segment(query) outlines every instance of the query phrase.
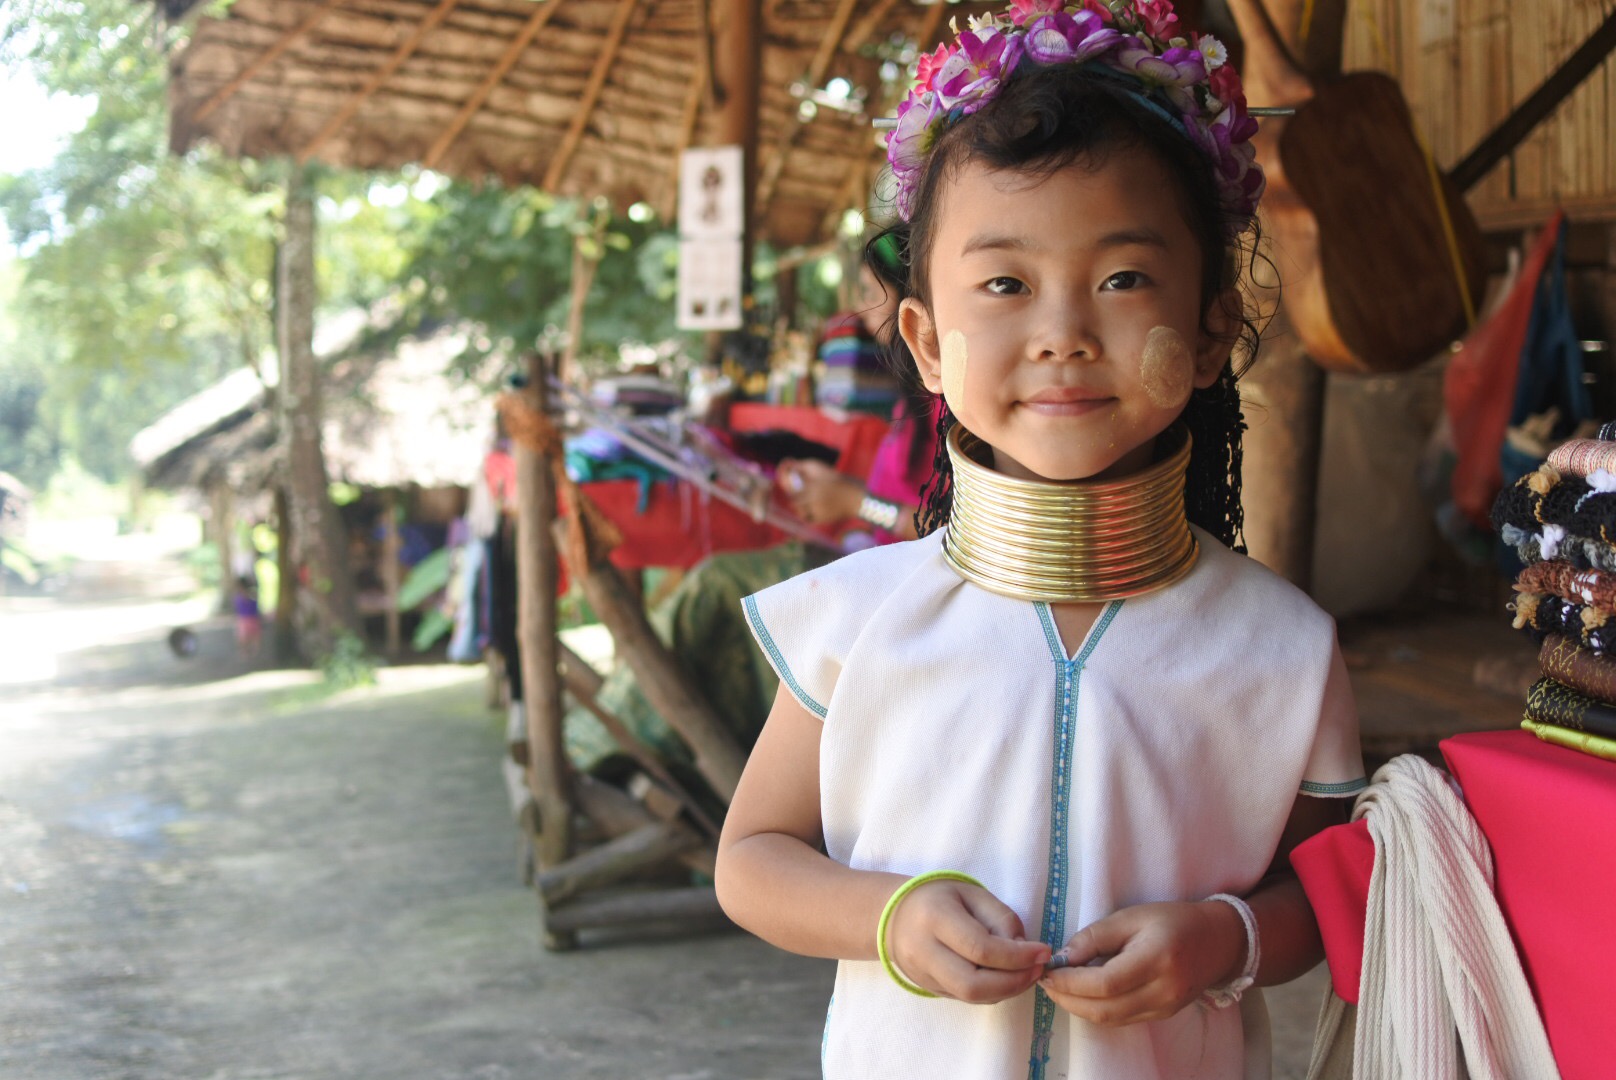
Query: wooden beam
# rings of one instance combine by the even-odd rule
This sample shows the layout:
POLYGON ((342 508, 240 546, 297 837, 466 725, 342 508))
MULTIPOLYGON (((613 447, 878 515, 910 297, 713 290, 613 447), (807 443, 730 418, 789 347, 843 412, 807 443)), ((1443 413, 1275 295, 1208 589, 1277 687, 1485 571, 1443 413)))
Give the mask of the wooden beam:
POLYGON ((334 9, 338 6, 341 0, 325 0, 298 24, 286 31, 262 53, 251 61, 203 104, 194 115, 193 122, 199 123, 232 97, 246 83, 265 67, 276 59, 301 37, 307 34, 334 9))
POLYGON ((492 92, 555 13, 563 0, 547 0, 542 6, 537 7, 520 33, 512 41, 489 74, 473 93, 423 158, 422 166, 433 169, 492 92))
POLYGON ((363 86, 333 115, 321 129, 297 154, 299 163, 306 163, 318 149, 348 122, 357 111, 402 65, 416 50, 427 34, 444 20, 456 5, 459 0, 440 0, 436 7, 421 20, 407 38, 381 66, 368 78, 363 86))
POLYGON ((546 172, 542 189, 554 192, 581 140, 607 78, 621 48, 630 19, 638 5, 638 0, 620 0, 614 18, 569 127, 546 172))
POLYGON ((878 0, 851 31, 847 34, 846 41, 847 48, 855 50, 865 45, 895 4, 897 0, 878 0))
MULTIPOLYGON (((836 11, 804 78, 809 92, 820 86, 844 38, 857 0, 839 0, 836 11)), ((796 139, 804 124, 800 112, 790 120, 759 180, 757 198, 760 213, 766 216, 774 191, 796 139)))
POLYGON ((1483 178, 1494 166, 1517 147, 1541 121, 1545 119, 1590 76, 1616 47, 1616 11, 1613 11, 1586 41, 1523 102, 1452 169, 1450 176, 1461 191, 1467 191, 1483 178))
POLYGON ((694 136, 704 89, 710 82, 710 47, 698 59, 695 72, 687 89, 671 166, 664 182, 664 191, 659 201, 659 211, 665 221, 671 222, 676 215, 682 155, 689 147, 694 136))
POLYGON ((916 36, 917 47, 922 52, 929 52, 936 45, 945 12, 952 6, 940 0, 936 0, 928 9, 924 20, 916 36))
POLYGON ((576 895, 619 882, 635 873, 665 864, 684 852, 702 845, 702 838, 686 824, 676 821, 648 824, 609 841, 556 866, 541 868, 536 876, 535 883, 548 909, 554 909, 576 895))

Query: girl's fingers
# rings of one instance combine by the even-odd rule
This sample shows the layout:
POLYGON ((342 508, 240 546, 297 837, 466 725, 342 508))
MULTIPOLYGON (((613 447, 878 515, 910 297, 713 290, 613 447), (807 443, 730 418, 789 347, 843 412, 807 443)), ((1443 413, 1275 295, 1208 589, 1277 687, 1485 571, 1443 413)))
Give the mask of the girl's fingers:
POLYGON ((1022 921, 1011 908, 985 889, 963 889, 959 895, 972 916, 992 933, 1001 937, 1011 939, 1023 939, 1026 935, 1022 921))
POLYGON ((1076 1016, 1097 1024, 1115 1026, 1164 1019, 1174 1015, 1190 1002, 1182 996, 1172 993, 1170 988, 1153 981, 1116 997, 1096 998, 1064 994, 1054 984, 1053 977, 1047 977, 1039 983, 1059 1007, 1076 1016))
POLYGON ((937 927, 937 939, 957 956, 977 967, 1022 973, 1031 968, 1041 971, 1051 952, 1048 946, 1040 942, 1020 941, 996 935, 967 912, 959 918, 946 920, 937 927))
POLYGON ((1125 950, 1101 964, 1090 966, 1073 966, 1047 972, 1046 982, 1061 993, 1072 997, 1091 999, 1114 999, 1130 994, 1152 983, 1157 973, 1156 966, 1148 955, 1139 952, 1131 953, 1125 950))
POLYGON ((974 1004, 996 1003, 1023 993, 1036 982, 1040 972, 1037 966, 1014 971, 980 967, 947 947, 939 941, 930 957, 930 969, 937 981, 936 989, 955 999, 974 1004))

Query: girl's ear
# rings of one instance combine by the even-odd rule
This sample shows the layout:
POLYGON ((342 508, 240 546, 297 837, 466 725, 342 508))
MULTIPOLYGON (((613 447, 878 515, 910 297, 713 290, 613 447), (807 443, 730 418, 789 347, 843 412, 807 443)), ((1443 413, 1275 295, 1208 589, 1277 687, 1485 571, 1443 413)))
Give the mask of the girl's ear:
POLYGON ((942 395, 941 359, 935 325, 924 304, 918 298, 908 297, 901 302, 898 313, 898 331, 915 360, 922 383, 929 392, 942 395))
POLYGON ((1233 345, 1238 336, 1240 312, 1240 298, 1237 291, 1230 290, 1214 298, 1205 316, 1194 362, 1195 373, 1194 386, 1199 389, 1207 389, 1214 384, 1232 355, 1233 345))

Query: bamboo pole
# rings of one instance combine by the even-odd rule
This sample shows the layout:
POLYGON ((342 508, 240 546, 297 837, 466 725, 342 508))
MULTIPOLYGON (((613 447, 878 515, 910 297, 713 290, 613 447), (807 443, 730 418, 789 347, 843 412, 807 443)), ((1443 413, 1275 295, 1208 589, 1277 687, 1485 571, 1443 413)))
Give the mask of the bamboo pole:
POLYGON ((743 211, 742 289, 743 305, 749 306, 752 293, 752 263, 757 210, 758 145, 760 114, 763 24, 760 0, 717 0, 715 16, 720 31, 715 50, 713 80, 723 91, 716 145, 736 145, 742 149, 743 211))
MULTIPOLYGON (((610 836, 618 836, 659 820, 642 804, 618 788, 585 775, 576 777, 575 790, 581 810, 592 823, 610 836)), ((716 849, 713 844, 682 852, 678 857, 679 863, 711 878, 715 870, 716 849)))
POLYGON ((401 615, 399 605, 402 583, 401 542, 398 520, 398 497, 395 489, 389 489, 384 493, 383 516, 383 530, 380 573, 386 596, 385 629, 385 647, 389 656, 398 656, 402 650, 401 615))
MULTIPOLYGON (((518 492, 518 634, 529 750, 528 780, 540 818, 535 853, 541 869, 562 864, 572 855, 572 815, 571 778, 562 738, 562 707, 556 601, 559 579, 558 555, 551 528, 555 516, 556 492, 549 454, 517 441, 515 451, 518 492)), ((539 416, 545 415, 548 371, 540 355, 528 355, 528 384, 522 395, 539 416)), ((546 945, 556 950, 575 946, 570 934, 555 929, 547 922, 546 945)))
POLYGON ((622 45, 629 22, 637 7, 637 0, 620 0, 604 43, 594 65, 569 127, 551 160, 542 185, 543 189, 554 192, 563 176, 574 152, 579 144, 622 45))
POLYGON ((280 56, 300 38, 308 33, 338 6, 341 0, 325 0, 298 24, 285 32, 262 53, 257 56, 198 108, 193 117, 193 123, 199 123, 232 97, 261 70, 280 56))
POLYGON ((490 73, 472 94, 422 159, 422 166, 429 169, 435 168, 443 155, 487 99, 494 89, 514 65, 537 34, 551 19, 563 0, 549 0, 537 7, 520 33, 512 41, 490 73))
POLYGON ((306 163, 324 143, 340 130, 357 111, 402 65, 417 49, 428 33, 443 21, 457 4, 459 0, 441 0, 417 25, 407 38, 364 84, 326 123, 320 130, 296 155, 299 163, 306 163))
POLYGON ((552 910, 579 894, 619 882, 634 874, 669 862, 682 853, 701 844, 701 838, 686 825, 678 821, 662 822, 658 821, 637 828, 556 866, 540 870, 536 877, 536 885, 548 908, 552 910))
POLYGON ((688 674, 668 652, 650 625, 642 608, 592 535, 591 518, 598 514, 581 491, 574 492, 570 526, 580 534, 579 539, 566 545, 569 572, 581 585, 592 608, 609 629, 622 659, 629 665, 648 701, 692 750, 695 767, 726 805, 732 799, 746 756, 688 674))

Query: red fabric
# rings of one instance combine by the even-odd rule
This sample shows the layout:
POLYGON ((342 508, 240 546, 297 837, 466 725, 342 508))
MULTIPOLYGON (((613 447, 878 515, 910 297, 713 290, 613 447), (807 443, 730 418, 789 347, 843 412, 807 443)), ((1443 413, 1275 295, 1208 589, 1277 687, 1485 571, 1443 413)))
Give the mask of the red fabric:
POLYGON ((689 568, 708 555, 721 551, 753 550, 778 544, 788 539, 785 534, 769 525, 754 522, 749 515, 716 499, 706 497, 691 485, 681 481, 661 481, 654 484, 644 513, 639 513, 640 482, 632 479, 591 482, 579 485, 621 532, 624 542, 610 553, 610 562, 623 569, 638 569, 652 566, 689 568))
POLYGON ((1469 733, 1442 742, 1443 755, 1464 791, 1466 802, 1492 847, 1496 869, 1496 894, 1541 1011, 1562 1080, 1609 1078, 1616 1055, 1616 1025, 1610 1024, 1611 972, 1616 969, 1616 922, 1611 917, 1616 878, 1616 763, 1549 744, 1524 731, 1469 733))
MULTIPOLYGON (((1616 1057, 1616 1026, 1609 1024, 1610 972, 1616 969, 1616 922, 1610 916, 1616 877, 1616 763, 1539 741, 1525 731, 1467 733, 1442 742, 1442 752, 1491 848, 1496 869, 1496 895, 1538 1005, 1563 1080, 1605 1080, 1616 1057)), ((1348 1001, 1355 1001, 1362 960, 1363 923, 1372 853, 1364 824, 1330 828, 1298 846, 1292 858, 1320 922, 1335 991, 1348 1001)))
POLYGON ((815 442, 838 449, 840 456, 835 464, 837 471, 863 479, 868 477, 879 446, 889 429, 888 422, 877 417, 863 414, 851 414, 839 419, 813 406, 781 406, 750 402, 731 405, 728 418, 729 429, 739 432, 756 432, 774 430, 789 431, 815 442))
POLYGON ((1480 528, 1490 530, 1489 511, 1503 483, 1500 454, 1516 392, 1521 356, 1541 275, 1558 239, 1563 212, 1558 211, 1542 231, 1525 260, 1513 288, 1490 318, 1472 331, 1451 360, 1445 376, 1444 397, 1457 457, 1450 485, 1456 506, 1480 528))
POLYGON ((1328 828, 1296 846, 1290 860, 1312 904, 1322 937, 1334 992, 1346 1002, 1358 1003, 1364 943, 1367 898, 1374 857, 1374 844, 1364 820, 1328 828))

